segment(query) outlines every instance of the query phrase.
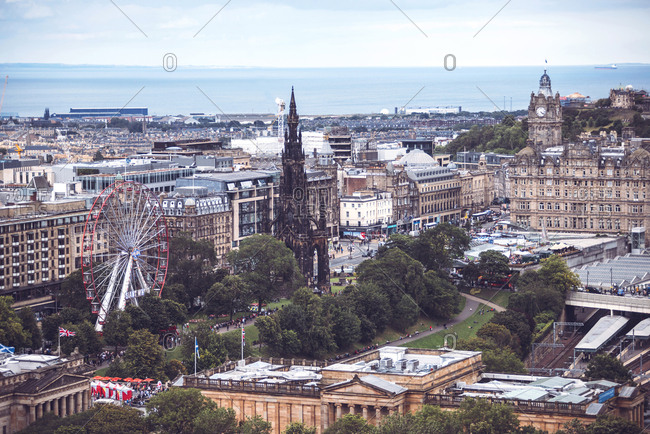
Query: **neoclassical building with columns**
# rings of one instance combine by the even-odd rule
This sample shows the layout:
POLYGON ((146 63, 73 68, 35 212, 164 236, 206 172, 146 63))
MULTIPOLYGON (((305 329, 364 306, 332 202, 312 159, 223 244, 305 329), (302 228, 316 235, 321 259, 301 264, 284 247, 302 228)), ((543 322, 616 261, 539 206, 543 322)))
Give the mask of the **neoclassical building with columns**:
POLYGON ((38 355, 22 355, 3 360, 0 366, 0 425, 3 434, 15 433, 25 428, 48 412, 63 417, 85 411, 91 406, 90 393, 90 367, 85 364, 82 356, 74 356, 63 359, 56 356, 38 355))
POLYGON ((273 433, 281 433, 291 422, 300 422, 316 428, 320 434, 344 414, 358 414, 377 426, 384 417, 395 413, 404 414, 417 411, 425 404, 429 394, 441 393, 458 382, 472 383, 478 380, 482 368, 481 353, 477 352, 436 349, 419 349, 389 346, 361 354, 339 363, 274 358, 268 359, 247 359, 246 363, 230 363, 215 369, 184 377, 182 386, 197 388, 220 406, 234 409, 239 419, 258 416, 271 423, 273 433))

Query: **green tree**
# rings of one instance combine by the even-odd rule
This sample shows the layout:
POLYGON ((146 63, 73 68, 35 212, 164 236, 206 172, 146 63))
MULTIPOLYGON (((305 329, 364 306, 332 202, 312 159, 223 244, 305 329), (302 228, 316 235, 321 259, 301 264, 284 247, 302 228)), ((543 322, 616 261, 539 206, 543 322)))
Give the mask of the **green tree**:
POLYGON ((39 327, 31 307, 21 309, 18 313, 18 316, 20 319, 24 332, 28 334, 27 344, 30 348, 35 349, 41 348, 42 344, 42 336, 41 331, 39 327))
POLYGON ((510 347, 500 347, 490 338, 485 339, 477 337, 464 340, 459 340, 457 348, 461 350, 482 351, 482 360, 486 367, 486 372, 503 373, 525 373, 527 372, 523 363, 510 347))
POLYGON ((252 298, 252 294, 246 282, 239 276, 235 275, 228 275, 220 282, 215 283, 208 291, 206 298, 207 312, 213 314, 227 314, 232 322, 234 313, 238 311, 242 311, 246 309, 252 298))
POLYGON ((86 312, 90 312, 90 304, 87 299, 85 289, 83 283, 81 270, 79 269, 69 274, 61 283, 59 291, 57 295, 59 306, 71 307, 86 312))
POLYGON ((100 150, 97 150, 93 156, 93 161, 100 161, 104 160, 104 156, 102 154, 100 150))
POLYGON ((347 414, 338 419, 327 428, 324 433, 327 434, 347 434, 351 433, 364 434, 372 434, 376 432, 375 427, 369 424, 362 416, 347 414))
POLYGON ((630 421, 622 418, 610 415, 601 415, 596 420, 596 421, 587 427, 587 434, 641 434, 644 430, 630 421))
POLYGON ((598 354, 593 357, 588 364, 584 376, 591 380, 599 380, 603 379, 615 382, 623 383, 632 379, 632 376, 627 368, 625 368, 621 361, 608 354, 598 354))
MULTIPOLYGON (((216 409, 216 404, 208 398, 202 395, 198 389, 184 388, 172 388, 164 392, 158 394, 151 398, 147 405, 147 422, 150 427, 155 430, 167 433, 188 434, 193 433, 195 429, 195 423, 201 412, 207 409, 212 410, 216 409)), ((201 426, 204 427, 203 422, 211 420, 211 417, 205 416, 201 418, 201 426)))
POLYGON ((492 250, 482 252, 479 256, 479 262, 478 266, 481 274, 485 277, 502 279, 510 274, 509 259, 503 253, 492 250))
POLYGON ((581 286, 581 281, 577 274, 571 271, 562 257, 556 255, 552 255, 547 260, 543 262, 537 273, 540 280, 548 285, 553 287, 559 291, 564 295, 572 288, 581 286))
POLYGON ((580 421, 578 419, 574 419, 564 424, 562 429, 557 431, 556 434, 639 434, 643 432, 642 428, 639 427, 628 420, 610 415, 602 415, 597 418, 595 422, 586 426, 580 421))
POLYGON ((292 292, 302 280, 297 263, 292 251, 281 241, 270 235, 262 234, 256 234, 242 240, 238 250, 233 250, 228 253, 228 260, 237 274, 241 274, 251 291, 252 298, 258 301, 260 309, 265 302, 274 299, 283 293, 288 294, 292 292))
POLYGON ((120 310, 114 310, 109 312, 109 314, 103 327, 103 335, 105 343, 115 347, 115 353, 118 354, 118 347, 120 346, 124 347, 128 344, 129 336, 133 333, 131 316, 127 312, 120 310))
POLYGON ((283 434, 316 434, 316 428, 307 426, 303 423, 299 422, 293 422, 288 425, 285 430, 283 434))
POLYGON ((524 314, 511 310, 507 310, 502 312, 497 312, 493 317, 491 321, 493 323, 502 325, 509 330, 515 341, 513 344, 513 348, 521 357, 528 353, 532 340, 532 333, 529 321, 527 319, 524 314))
POLYGON ((183 362, 185 366, 194 368, 194 360, 195 348, 194 350, 195 336, 199 347, 199 356, 196 361, 198 370, 213 368, 222 364, 227 359, 227 350, 225 346, 224 337, 220 334, 213 332, 207 322, 200 322, 194 330, 187 330, 182 335, 181 353, 183 362))
POLYGON ((12 307, 14 301, 12 296, 2 296, 0 299, 0 343, 6 346, 12 346, 17 349, 29 345, 31 337, 23 328, 20 318, 16 313, 12 307))
POLYGON ((442 223, 431 229, 427 230, 418 237, 412 240, 409 254, 415 259, 419 261, 429 270, 439 271, 450 266, 453 259, 458 258, 462 258, 464 253, 469 247, 469 243, 470 239, 465 230, 448 223, 442 223))
POLYGON ((478 279, 481 274, 481 272, 477 264, 470 262, 463 268, 462 273, 463 279, 469 286, 474 286, 478 279))
POLYGON ((277 320, 276 316, 257 317, 255 324, 258 329, 259 335, 259 340, 260 344, 265 344, 271 352, 271 353, 276 355, 282 344, 282 330, 277 320))
POLYGON ((69 337, 61 337, 61 353, 70 354, 77 348, 81 354, 89 354, 101 351, 102 345, 98 335, 93 325, 88 320, 84 320, 78 324, 64 323, 62 327, 75 333, 75 336, 69 337))
POLYGON ((512 342, 512 336, 509 330, 505 326, 489 322, 481 326, 475 335, 479 338, 492 340, 497 347, 502 347, 511 346, 512 342))
POLYGON ((165 363, 164 371, 167 378, 171 380, 175 379, 178 375, 183 374, 183 375, 187 374, 187 370, 181 361, 176 359, 172 359, 165 363))
MULTIPOLYGON (((382 332, 391 319, 391 308, 388 296, 384 292, 380 290, 378 286, 371 282, 348 286, 343 293, 346 303, 351 306, 362 322, 365 317, 374 327, 376 332, 382 332)), ((369 339, 373 339, 374 333, 369 339)))
POLYGON ((492 434, 515 433, 519 432, 519 422, 511 407, 505 404, 492 404, 485 400, 479 399, 465 398, 461 404, 459 411, 459 420, 465 432, 471 433, 492 434))
POLYGON ((41 321, 41 329, 43 337, 46 340, 54 342, 57 340, 59 326, 63 323, 61 316, 57 314, 45 316, 41 321))
POLYGON ((194 434, 211 434, 215 433, 226 434, 237 434, 237 421, 235 411, 230 408, 214 407, 210 406, 202 409, 194 420, 194 434))
POLYGON ((252 418, 248 418, 244 421, 240 422, 239 431, 240 434, 271 434, 272 424, 262 419, 260 416, 257 415, 252 418))
MULTIPOLYGON (((204 297, 208 289, 219 279, 219 272, 215 271, 216 264, 216 255, 213 244, 208 240, 195 241, 188 233, 183 233, 170 239, 170 247, 169 270, 167 280, 167 284, 181 284, 185 290, 187 303, 191 303, 195 297, 204 297)), ((181 294, 181 291, 176 291, 176 294, 181 294)))
POLYGON ((152 320, 148 314, 139 306, 132 304, 126 305, 125 311, 131 318, 131 322, 133 330, 140 330, 145 329, 149 330, 152 324, 152 320))
POLYGON ((148 432, 145 421, 140 411, 134 408, 116 406, 108 404, 109 405, 99 405, 88 411, 84 412, 87 417, 85 421, 84 427, 86 434, 96 434, 113 433, 120 434, 143 433, 148 432))
POLYGON ((158 337, 145 330, 137 330, 132 333, 129 338, 127 347, 123 358, 125 367, 129 375, 136 376, 144 378, 148 377, 161 380, 166 380, 164 369, 165 361, 162 347, 158 343, 158 337))

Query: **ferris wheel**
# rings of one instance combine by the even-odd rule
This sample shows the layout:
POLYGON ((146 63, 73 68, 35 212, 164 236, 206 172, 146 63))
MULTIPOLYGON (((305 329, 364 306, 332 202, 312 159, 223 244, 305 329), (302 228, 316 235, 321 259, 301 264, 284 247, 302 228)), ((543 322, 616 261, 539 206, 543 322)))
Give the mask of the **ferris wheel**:
POLYGON ((95 327, 96 331, 101 332, 109 312, 115 309, 123 310, 127 303, 137 304, 138 298, 148 293, 160 296, 165 283, 169 253, 168 248, 168 233, 165 218, 159 202, 153 192, 144 185, 137 182, 121 180, 118 174, 118 180, 104 189, 94 202, 87 218, 84 230, 81 262, 84 288, 93 313, 98 315, 95 327))

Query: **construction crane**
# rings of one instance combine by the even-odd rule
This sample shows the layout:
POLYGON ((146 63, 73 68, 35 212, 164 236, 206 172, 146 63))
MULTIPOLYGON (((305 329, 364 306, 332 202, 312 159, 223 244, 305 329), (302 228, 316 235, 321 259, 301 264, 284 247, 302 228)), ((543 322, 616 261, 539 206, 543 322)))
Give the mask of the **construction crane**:
POLYGON ((18 143, 15 143, 15 147, 16 151, 18 154, 18 158, 21 158, 22 154, 23 150, 24 151, 23 147, 22 149, 18 143))
POLYGON ((278 126, 278 140, 280 143, 284 143, 284 121, 285 101, 280 98, 276 98, 275 101, 278 107, 277 120, 278 126))

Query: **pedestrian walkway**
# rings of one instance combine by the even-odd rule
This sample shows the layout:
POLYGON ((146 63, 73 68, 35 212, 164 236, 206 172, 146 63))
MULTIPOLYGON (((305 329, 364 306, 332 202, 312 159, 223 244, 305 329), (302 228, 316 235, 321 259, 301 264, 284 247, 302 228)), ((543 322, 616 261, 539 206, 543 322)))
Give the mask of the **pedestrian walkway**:
MULTIPOLYGON (((446 323, 447 329, 465 320, 475 313, 480 305, 483 304, 494 308, 498 311, 502 311, 506 309, 492 303, 488 304, 485 300, 479 298, 465 293, 460 294, 467 299, 463 311, 446 323)), ((387 345, 402 345, 435 333, 445 330, 444 325, 433 327, 430 331, 425 331, 407 338, 400 339, 384 344, 387 345)))
POLYGON ((487 300, 469 294, 463 293, 460 294, 462 295, 468 299, 470 299, 486 305, 487 306, 493 308, 498 312, 502 312, 506 310, 507 309, 495 303, 487 301, 487 300))

